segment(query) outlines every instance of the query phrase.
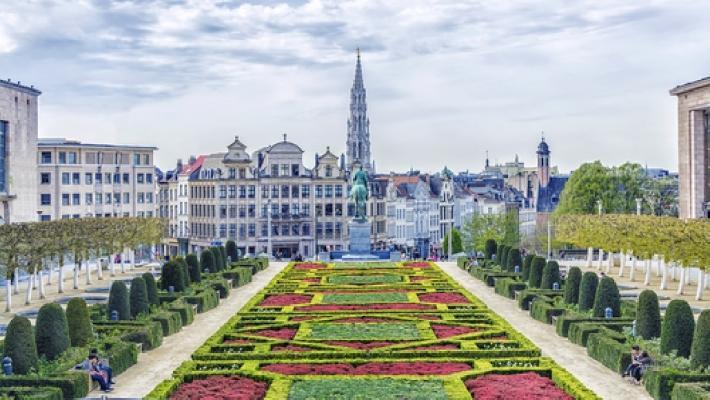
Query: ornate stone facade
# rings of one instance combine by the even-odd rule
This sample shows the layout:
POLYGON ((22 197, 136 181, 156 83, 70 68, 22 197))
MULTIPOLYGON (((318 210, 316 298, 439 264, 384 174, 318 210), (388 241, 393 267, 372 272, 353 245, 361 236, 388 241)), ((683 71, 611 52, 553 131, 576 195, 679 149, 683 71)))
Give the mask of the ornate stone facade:
POLYGON ((360 56, 360 52, 358 48, 357 53, 356 70, 352 88, 350 94, 350 112, 347 124, 347 131, 346 150, 348 166, 348 171, 355 171, 358 166, 362 166, 365 171, 371 174, 375 172, 371 162, 369 125, 370 123, 367 113, 366 90, 364 86, 360 56))

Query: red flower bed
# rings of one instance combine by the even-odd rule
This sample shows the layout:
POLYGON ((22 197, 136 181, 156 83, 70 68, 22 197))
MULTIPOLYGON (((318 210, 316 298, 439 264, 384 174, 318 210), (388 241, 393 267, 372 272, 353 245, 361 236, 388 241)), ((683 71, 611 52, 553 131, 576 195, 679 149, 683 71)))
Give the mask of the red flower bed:
POLYGON ((296 307, 296 311, 352 311, 375 310, 430 310, 435 308, 435 306, 431 304, 407 303, 374 303, 376 304, 357 305, 320 304, 307 306, 300 306, 296 307))
POLYGON ((533 372, 513 374, 491 374, 468 380, 465 383, 466 387, 476 400, 500 400, 505 399, 528 400, 571 400, 575 399, 557 387, 551 379, 539 375, 533 372))
POLYGON ((420 301, 437 303, 452 304, 471 303, 465 296, 457 293, 435 292, 437 293, 429 293, 419 294, 418 297, 420 301))
POLYGON ((430 264, 427 262, 407 262, 403 264, 405 267, 418 268, 430 268, 430 264))
POLYGON ((308 278, 302 279, 303 282, 314 283, 319 283, 321 282, 321 278, 311 277, 313 278, 308 278))
POLYGON ((370 342, 350 341, 327 341, 324 343, 328 344, 352 348, 360 350, 367 350, 375 348, 390 346, 396 343, 385 341, 374 341, 370 342))
POLYGON ((408 293, 408 290, 396 289, 383 289, 369 290, 362 288, 364 289, 348 290, 326 290, 321 293, 326 294, 346 294, 365 293, 369 294, 390 293, 408 293))
POLYGON ((250 344, 252 343, 248 340, 240 339, 228 339, 224 341, 223 344, 236 344, 243 345, 250 344))
POLYGON ((280 345, 272 346, 271 350, 276 352, 281 351, 303 352, 306 352, 313 351, 313 349, 306 347, 289 344, 286 345, 282 344, 280 345))
POLYGON ((479 329, 463 326, 441 325, 431 325, 432 328, 437 338, 441 339, 450 337, 469 333, 478 332, 479 329))
POLYGON ((225 377, 223 376, 215 376, 198 380, 180 385, 177 389, 170 397, 171 400, 216 400, 220 399, 227 400, 258 400, 264 398, 268 387, 267 382, 236 376, 225 377))
POLYGON ((341 323, 372 323, 389 322, 393 322, 393 320, 388 318, 368 317, 350 317, 348 318, 344 318, 330 321, 330 322, 341 323))
POLYGON ((285 340, 289 340, 293 338, 298 330, 291 328, 280 328, 278 329, 267 329, 258 331, 246 332, 248 334, 255 335, 264 336, 277 339, 285 340))
POLYGON ((459 346, 455 344, 434 344, 436 345, 431 345, 415 347, 414 350, 425 350, 423 351, 432 350, 458 350, 459 346))
POLYGON ((299 263, 294 266, 294 269, 300 270, 313 269, 323 269, 327 268, 327 264, 317 263, 299 263))
POLYGON ((291 305, 298 304, 310 303, 312 296, 307 295, 295 294, 280 294, 276 295, 271 295, 265 298, 258 306, 287 306, 291 305))
POLYGON ((471 366, 465 363, 453 362, 371 362, 356 366, 350 364, 343 363, 321 364, 302 364, 298 363, 288 364, 272 364, 262 367, 261 370, 289 375, 367 375, 371 374, 376 375, 443 375, 470 370, 471 366))

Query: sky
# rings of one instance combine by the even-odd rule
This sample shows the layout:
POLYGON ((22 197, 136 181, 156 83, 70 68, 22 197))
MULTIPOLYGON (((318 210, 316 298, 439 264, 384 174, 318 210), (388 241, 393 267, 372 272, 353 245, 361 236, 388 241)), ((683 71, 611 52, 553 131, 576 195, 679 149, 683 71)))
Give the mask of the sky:
POLYGON ((572 0, 526 1, 420 1, 416 0, 348 1, 281 1, 79 0, 0 0, 0 76, 40 88, 39 137, 64 137, 88 142, 157 145, 156 164, 163 169, 173 167, 178 158, 224 151, 237 134, 250 152, 281 140, 284 133, 304 149, 305 166, 312 166, 314 153, 323 153, 327 145, 336 154, 344 153, 350 89, 354 75, 355 49, 361 47, 373 155, 379 172, 410 170, 439 171, 445 166, 456 171, 481 171, 487 150, 491 163, 511 161, 517 155, 527 164, 535 164, 535 151, 543 131, 551 150, 551 163, 568 172, 584 162, 598 160, 610 165, 630 161, 677 171, 676 101, 668 92, 672 87, 710 75, 710 53, 708 49, 710 1, 668 1, 572 0))

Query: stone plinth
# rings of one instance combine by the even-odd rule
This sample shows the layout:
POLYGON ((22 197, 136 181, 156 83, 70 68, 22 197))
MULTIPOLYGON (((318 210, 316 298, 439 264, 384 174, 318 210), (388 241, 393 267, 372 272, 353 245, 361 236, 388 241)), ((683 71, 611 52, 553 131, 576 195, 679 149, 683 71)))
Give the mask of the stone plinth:
POLYGON ((349 254, 360 255, 371 254, 371 249, 370 237, 371 229, 371 223, 367 221, 366 222, 350 221, 349 224, 349 254))

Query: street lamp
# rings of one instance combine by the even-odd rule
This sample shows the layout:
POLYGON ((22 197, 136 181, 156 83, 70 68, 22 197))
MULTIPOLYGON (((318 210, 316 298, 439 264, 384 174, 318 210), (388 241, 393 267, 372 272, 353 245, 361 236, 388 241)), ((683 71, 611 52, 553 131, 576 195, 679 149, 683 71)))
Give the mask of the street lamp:
POLYGON ((271 259, 272 253, 272 237, 271 239, 272 231, 272 221, 271 219, 272 215, 271 203, 271 199, 268 199, 267 202, 267 252, 269 259, 271 259))

